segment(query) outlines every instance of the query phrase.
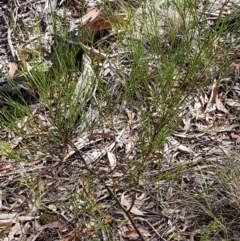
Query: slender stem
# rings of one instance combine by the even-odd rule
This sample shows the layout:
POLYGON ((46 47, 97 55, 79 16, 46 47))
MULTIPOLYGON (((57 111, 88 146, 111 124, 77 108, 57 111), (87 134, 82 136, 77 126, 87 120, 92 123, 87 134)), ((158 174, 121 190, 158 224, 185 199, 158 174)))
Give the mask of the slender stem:
MULTIPOLYGON (((106 188, 109 193, 126 215, 130 221, 133 227, 137 233, 141 241, 145 241, 145 240, 141 233, 137 227, 129 212, 132 209, 127 210, 123 207, 118 199, 118 198, 115 194, 105 182, 101 177, 98 177, 101 184, 106 188)), ((96 173, 90 168, 89 167, 81 153, 74 144, 70 142, 70 146, 75 149, 80 159, 83 163, 88 171, 92 174, 96 175, 96 173)))

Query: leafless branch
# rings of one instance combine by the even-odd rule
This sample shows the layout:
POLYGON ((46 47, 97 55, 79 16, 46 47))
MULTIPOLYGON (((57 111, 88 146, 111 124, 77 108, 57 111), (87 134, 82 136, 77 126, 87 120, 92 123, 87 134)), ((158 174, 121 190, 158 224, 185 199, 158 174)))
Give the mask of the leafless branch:
MULTIPOLYGON (((132 218, 129 212, 129 210, 126 210, 121 204, 118 198, 108 185, 105 182, 102 178, 98 176, 100 182, 107 190, 112 197, 116 202, 118 205, 126 215, 131 223, 133 227, 137 233, 141 241, 145 241, 144 237, 143 236, 132 218)), ((88 171, 92 174, 96 175, 96 173, 90 168, 89 167, 81 153, 74 144, 70 142, 70 146, 75 149, 78 156, 85 166, 88 171)))

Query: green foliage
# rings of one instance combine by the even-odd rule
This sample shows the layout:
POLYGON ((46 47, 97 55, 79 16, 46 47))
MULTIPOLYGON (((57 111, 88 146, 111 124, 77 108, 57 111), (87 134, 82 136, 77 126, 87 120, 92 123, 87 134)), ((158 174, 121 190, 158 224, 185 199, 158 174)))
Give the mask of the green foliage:
POLYGON ((54 214, 42 213, 39 218, 39 221, 41 225, 45 225, 53 222, 58 220, 58 217, 55 215, 54 214))

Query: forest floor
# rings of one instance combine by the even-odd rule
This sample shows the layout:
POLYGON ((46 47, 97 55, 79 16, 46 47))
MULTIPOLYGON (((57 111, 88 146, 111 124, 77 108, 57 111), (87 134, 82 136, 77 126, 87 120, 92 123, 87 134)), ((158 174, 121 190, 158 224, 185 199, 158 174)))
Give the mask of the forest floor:
POLYGON ((8 241, 17 240, 36 241, 49 240, 77 240, 104 241, 137 240, 166 241, 240 240, 240 167, 239 156, 240 130, 239 126, 240 98, 240 60, 238 56, 240 27, 238 9, 240 5, 237 1, 154 1, 80 1, 76 0, 48 1, 10 1, 0 0, 0 220, 0 240, 8 241))

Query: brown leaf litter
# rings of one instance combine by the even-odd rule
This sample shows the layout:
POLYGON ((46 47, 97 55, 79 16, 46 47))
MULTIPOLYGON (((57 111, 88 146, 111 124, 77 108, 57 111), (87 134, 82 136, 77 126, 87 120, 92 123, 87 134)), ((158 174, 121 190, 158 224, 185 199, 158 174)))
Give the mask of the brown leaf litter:
MULTIPOLYGON (((111 123, 106 123, 107 127, 95 129, 87 132, 81 132, 72 139, 67 151, 58 147, 51 152, 46 148, 44 152, 33 146, 28 149, 24 148, 24 142, 28 141, 45 143, 44 147, 55 140, 48 140, 47 130, 53 128, 47 117, 46 113, 36 111, 35 116, 45 131, 37 129, 30 130, 24 125, 29 121, 28 117, 18 123, 26 134, 27 140, 20 138, 9 129, 1 128, 1 138, 0 142, 9 143, 8 147, 11 152, 22 149, 23 156, 19 157, 20 163, 8 158, 1 151, 0 168, 1 197, 0 232, 7 234, 4 240, 81 240, 89 240, 100 237, 107 240, 107 230, 112 230, 115 240, 137 240, 147 238, 151 240, 199 240, 203 237, 199 230, 197 224, 214 230, 214 234, 217 238, 211 240, 218 240, 226 234, 232 238, 239 233, 239 207, 226 197, 224 189, 218 185, 219 181, 215 175, 217 168, 223 168, 227 176, 235 176, 232 168, 223 165, 227 160, 239 154, 239 120, 235 114, 239 112, 239 64, 237 59, 232 66, 234 70, 234 78, 218 79, 214 82, 210 89, 199 92, 189 98, 184 110, 184 121, 167 140, 162 151, 157 151, 149 156, 138 156, 139 151, 138 142, 139 113, 126 109, 121 116, 113 112, 114 128, 111 123), (58 218, 45 224, 40 222, 41 218, 46 213, 53 216, 58 218), (134 178, 132 173, 141 173, 141 179, 134 178), (157 164, 162 161, 161 167, 157 164)), ((101 8, 93 8, 79 20, 85 26, 100 29, 112 28, 110 21, 105 18, 101 8)), ((109 64, 105 64, 104 75, 109 76, 114 76, 114 70, 109 68, 109 64)), ((70 14, 74 14, 73 8, 79 6, 79 2, 71 1, 70 14)), ((232 188, 237 194, 237 185, 232 184, 232 188)), ((13 75, 15 71, 13 65, 9 74, 13 75)), ((20 11, 27 13, 27 8, 20 11)))

